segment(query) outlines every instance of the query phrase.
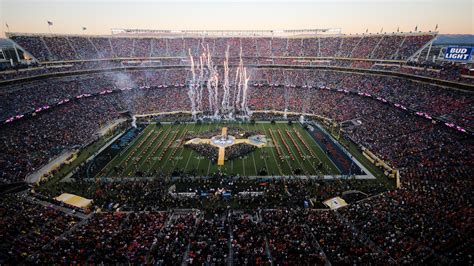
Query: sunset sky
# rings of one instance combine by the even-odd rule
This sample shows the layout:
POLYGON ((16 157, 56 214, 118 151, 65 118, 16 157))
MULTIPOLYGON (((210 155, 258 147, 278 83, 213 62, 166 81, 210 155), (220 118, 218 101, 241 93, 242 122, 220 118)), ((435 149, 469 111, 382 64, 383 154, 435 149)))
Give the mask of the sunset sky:
POLYGON ((224 30, 235 29, 249 30, 258 29, 341 28, 343 33, 363 33, 368 28, 370 32, 379 32, 382 27, 384 32, 394 32, 399 26, 401 31, 411 31, 418 25, 418 29, 423 31, 434 30, 436 24, 439 24, 439 32, 449 34, 474 34, 474 5, 472 0, 387 0, 319 0, 273 1, 265 0, 243 1, 209 0, 205 1, 191 0, 159 1, 143 0, 132 1, 92 0, 0 0, 0 8, 1 36, 7 31, 6 22, 12 32, 44 33, 48 32, 47 19, 55 24, 51 27, 52 33, 66 33, 109 34, 111 28, 178 29, 220 29, 224 30), (87 31, 82 31, 82 26, 87 27, 87 31))

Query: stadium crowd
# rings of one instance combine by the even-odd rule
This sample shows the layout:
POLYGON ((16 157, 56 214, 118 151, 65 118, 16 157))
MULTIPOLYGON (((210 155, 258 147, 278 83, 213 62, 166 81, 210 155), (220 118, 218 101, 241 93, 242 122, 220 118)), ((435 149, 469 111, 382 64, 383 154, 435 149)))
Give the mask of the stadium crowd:
MULTIPOLYGON (((311 113, 329 118, 341 125, 349 121, 353 125, 343 129, 342 137, 366 148, 401 171, 402 187, 383 193, 380 184, 346 180, 327 182, 316 180, 257 180, 228 178, 220 176, 196 180, 184 173, 178 181, 155 173, 155 179, 135 181, 77 180, 43 188, 37 185, 35 193, 6 195, 0 204, 0 233, 3 240, 0 250, 0 264, 26 263, 53 264, 103 263, 210 264, 297 264, 305 260, 310 264, 431 264, 436 263, 466 265, 472 264, 472 182, 470 178, 474 161, 470 152, 474 145, 472 135, 448 128, 444 123, 422 117, 392 104, 419 111, 469 129, 473 128, 472 93, 392 77, 329 71, 304 71, 273 69, 253 70, 249 99, 250 110, 280 110, 284 115, 258 114, 269 120, 286 117, 286 112, 311 113), (51 205, 40 204, 35 198, 52 198, 63 192, 72 192, 94 200, 92 212, 83 218, 63 213, 53 201, 51 205), (311 209, 324 207, 321 201, 336 196, 344 197, 350 205, 336 211, 311 209), (360 201, 343 192, 361 191, 371 197, 360 201), (179 193, 191 193, 191 197, 182 197, 179 193), (181 213, 175 209, 196 209, 181 213), (246 196, 250 192, 256 192, 256 197, 246 196), (233 192, 228 196, 220 190, 233 192)), ((0 184, 20 181, 62 152, 97 139, 97 130, 118 118, 121 111, 130 111, 136 114, 185 110, 191 109, 185 85, 188 71, 172 69, 164 71, 136 71, 87 75, 11 85, 1 89, 0 116, 3 120, 22 113, 35 114, 0 126, 0 184), (73 99, 65 104, 52 107, 55 103, 68 98, 73 99), (50 106, 37 112, 36 107, 50 106)), ((40 45, 30 52, 46 58, 52 58, 44 44, 59 59, 95 56, 94 49, 102 56, 145 56, 166 50, 168 55, 179 56, 191 41, 179 39, 162 43, 153 39, 90 39, 54 37, 23 37, 15 39, 27 45, 40 45), (81 46, 72 54, 71 48, 81 46)), ((378 36, 321 40, 320 48, 308 51, 329 55, 394 58, 385 48, 371 49, 375 43, 391 45, 400 41, 378 36)), ((262 39, 254 42, 241 39, 252 48, 246 52, 295 56, 304 52, 311 40, 278 40, 262 39)), ((423 45, 428 37, 407 36, 398 50, 398 57, 414 52, 412 43, 423 45)), ((225 42, 215 40, 214 51, 224 50, 225 42)), ((208 101, 203 101, 203 110, 208 109, 208 101)), ((209 97, 205 91, 202 99, 209 97)))
POLYGON ((65 214, 49 206, 43 206, 33 201, 27 196, 21 194, 11 195, 4 195, 0 204, 0 234, 2 241, 0 245, 0 263, 5 264, 17 264, 22 262, 29 256, 38 251, 45 245, 59 236, 79 221, 79 218, 65 214))
POLYGON ((28 226, 17 232, 18 222, 10 224, 8 236, 15 235, 23 246, 12 246, 9 253, 3 254, 2 262, 16 262, 48 264, 53 263, 69 264, 84 263, 157 263, 220 264, 224 263, 241 264, 290 264, 303 262, 309 265, 324 265, 327 261, 336 264, 402 264, 417 263, 468 264, 473 261, 470 255, 470 240, 469 207, 464 205, 468 188, 461 183, 456 187, 426 182, 409 182, 404 188, 379 195, 363 201, 353 203, 348 207, 336 211, 328 210, 313 210, 301 208, 286 208, 245 211, 234 210, 224 207, 211 211, 181 210, 134 212, 97 212, 83 218, 66 215, 52 206, 38 208, 37 203, 30 203, 30 196, 23 196, 19 204, 17 196, 9 197, 9 203, 3 203, 3 211, 10 208, 9 204, 28 207, 28 212, 23 207, 7 216, 19 222, 27 216, 28 226), (41 219, 40 235, 30 227, 36 226, 41 219), (35 239, 25 244, 23 235, 35 239))
POLYGON ((243 56, 248 57, 288 56, 329 57, 375 58, 382 59, 406 59, 435 36, 430 33, 413 33, 411 34, 394 34, 326 36, 307 38, 286 38, 282 37, 264 38, 240 38, 234 37, 220 38, 193 38, 183 37, 157 38, 123 37, 116 36, 102 37, 63 35, 52 36, 11 34, 10 38, 28 51, 40 61, 65 61, 75 59, 88 60, 102 58, 128 58, 176 56, 180 57, 187 56, 189 48, 194 56, 201 54, 201 47, 208 47, 215 57, 223 57, 227 47, 231 47, 229 51, 231 57, 239 56, 240 51, 239 46, 243 51, 243 56))
MULTIPOLYGON (((472 202, 470 195, 472 181, 465 177, 449 176, 445 174, 443 180, 431 175, 405 177, 402 188, 380 194, 380 186, 371 187, 367 182, 354 180, 331 182, 294 179, 286 180, 271 180, 229 179, 216 176, 211 179, 183 179, 170 182, 163 179, 132 181, 79 181, 71 183, 57 183, 55 189, 38 187, 37 193, 6 196, 1 204, 0 211, 4 226, 1 235, 7 239, 19 239, 3 243, 14 246, 4 247, 1 262, 56 263, 99 263, 118 262, 127 263, 162 262, 173 263, 185 261, 192 264, 227 262, 252 264, 291 263, 305 260, 318 265, 328 261, 337 264, 392 263, 442 263, 469 264, 472 260, 470 253, 472 202), (46 207, 38 204, 39 192, 51 197, 66 191, 93 198, 95 206, 90 216, 75 226, 82 219, 64 214, 53 205, 46 207), (264 197, 240 198, 235 205, 230 201, 217 198, 205 199, 198 197, 178 199, 169 195, 169 186, 176 186, 177 192, 198 191, 216 192, 221 188, 231 192, 264 192, 264 197), (303 201, 319 202, 336 195, 346 198, 350 206, 336 211, 307 209, 303 201), (374 196, 364 200, 351 199, 344 191, 361 190, 374 196), (205 212, 184 214, 174 213, 173 208, 198 208, 205 212), (247 213, 228 211, 229 207, 254 210, 247 213)), ((323 208, 316 203, 315 208, 323 208)))
MULTIPOLYGON (((249 92, 249 105, 255 110, 282 110, 310 112, 326 115, 315 110, 318 106, 310 105, 314 98, 320 94, 316 87, 325 87, 365 93, 395 103, 400 104, 410 109, 423 112, 435 117, 441 117, 448 122, 452 122, 463 127, 472 128, 472 111, 469 104, 472 96, 469 92, 449 90, 439 86, 386 76, 355 74, 343 72, 320 70, 322 71, 264 70, 254 71, 254 78, 256 86, 249 92)), ((45 105, 52 105, 62 100, 76 97, 86 94, 92 94, 112 90, 120 92, 121 97, 117 97, 124 107, 138 113, 145 113, 179 111, 190 111, 190 102, 186 90, 186 84, 187 70, 169 70, 137 71, 89 75, 78 77, 69 77, 8 86, 1 92, 2 97, 0 113, 0 118, 5 119, 12 116, 30 112, 45 105), (34 89, 42 93, 30 94, 28 88, 34 89)), ((207 90, 203 90, 202 105, 204 110, 208 108, 207 90)), ((335 94, 336 98, 342 96, 335 94)))
MULTIPOLYGON (((403 110, 372 99, 376 97, 420 111, 467 128, 473 128, 471 107, 472 97, 468 92, 449 90, 432 85, 392 78, 326 71, 314 72, 302 72, 281 70, 269 71, 255 72, 257 81, 268 81, 267 85, 255 85, 249 94, 249 107, 253 110, 275 110, 318 114, 338 121, 359 120, 362 124, 350 130, 345 134, 356 142, 365 146, 409 174, 421 171, 411 165, 422 162, 431 166, 422 171, 436 173, 446 167, 454 168, 456 173, 464 174, 470 165, 451 162, 455 156, 464 152, 459 146, 472 147, 471 140, 448 129, 441 123, 434 124, 427 120, 410 114, 403 110), (346 93, 349 91, 371 94, 372 98, 346 93), (424 157, 417 156, 426 150, 435 151, 424 157), (287 82, 299 85, 282 86, 287 82), (325 87, 333 88, 337 91, 322 89, 325 87)), ((183 110, 190 110, 190 102, 184 84, 185 70, 172 70, 163 72, 135 72, 89 76, 56 80, 50 83, 44 82, 11 86, 4 90, 0 106, 3 119, 26 112, 32 112, 33 116, 2 125, 0 138, 4 147, 0 157, 2 183, 20 179, 66 149, 82 144, 93 136, 98 128, 117 118, 119 112, 127 110, 137 114, 183 110), (52 108, 53 104, 64 99, 73 99, 68 103, 52 108), (46 105, 52 107, 37 113, 34 109, 46 105), (114 90, 114 93, 99 94, 105 90, 114 90), (29 89, 33 89, 39 93, 29 93, 29 89), (91 94, 98 94, 92 97, 83 97, 91 94)), ((208 102, 203 100, 202 107, 207 108, 208 102)), ((207 92, 203 90, 203 99, 207 99, 207 92)))
POLYGON ((56 60, 65 61, 62 65, 44 66, 24 69, 17 71, 5 71, 0 77, 5 80, 19 78, 32 77, 43 74, 51 74, 67 71, 90 70, 98 70, 114 67, 139 66, 188 65, 188 61, 177 58, 162 58, 158 61, 150 59, 150 57, 176 56, 183 57, 187 56, 190 49, 192 56, 198 56, 202 47, 209 47, 214 57, 222 59, 228 44, 231 57, 237 57, 240 53, 239 47, 242 47, 243 55, 247 64, 276 64, 334 66, 352 68, 361 68, 405 73, 470 84, 474 81, 468 74, 467 68, 451 64, 420 63, 411 62, 396 64, 357 60, 369 58, 374 59, 400 59, 405 60, 413 53, 434 37, 430 34, 383 34, 375 35, 332 37, 328 36, 315 38, 296 39, 268 38, 219 38, 210 40, 194 38, 130 38, 108 37, 60 36, 42 36, 12 35, 11 39, 16 41, 41 61, 48 60, 56 60), (281 56, 337 57, 334 59, 322 61, 298 60, 281 56), (127 58, 136 58, 135 62, 129 62, 127 58), (350 60, 336 59, 340 57, 354 59, 350 60), (274 56, 270 61, 264 57, 274 56), (38 48, 46 45, 43 50, 38 48), (98 61, 93 59, 107 59, 98 61))

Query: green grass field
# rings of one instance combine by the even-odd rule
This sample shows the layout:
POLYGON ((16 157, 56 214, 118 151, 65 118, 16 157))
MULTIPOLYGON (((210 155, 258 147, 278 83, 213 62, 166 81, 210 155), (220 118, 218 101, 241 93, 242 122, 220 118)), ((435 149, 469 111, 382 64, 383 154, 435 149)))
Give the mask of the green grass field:
POLYGON ((192 171, 200 175, 210 175, 220 171, 231 175, 252 176, 259 176, 264 167, 268 175, 288 176, 293 174, 295 169, 300 169, 302 175, 339 175, 340 173, 338 169, 303 127, 298 124, 289 125, 285 123, 272 124, 268 123, 244 124, 231 124, 246 130, 256 130, 265 133, 268 143, 267 147, 258 149, 248 154, 244 157, 226 161, 224 166, 220 166, 199 154, 190 148, 184 146, 182 139, 185 134, 190 134, 219 129, 230 124, 191 124, 172 125, 166 124, 158 126, 154 124, 148 125, 138 137, 120 154, 114 158, 98 173, 97 177, 135 177, 137 172, 141 172, 146 176, 151 176, 155 173, 172 173, 176 171, 182 171, 188 173, 192 171), (320 161, 323 165, 322 169, 317 168, 320 161), (116 165, 121 165, 121 169, 113 169, 116 165), (282 155, 282 160, 278 154, 278 149, 282 155), (297 150, 296 145, 300 149, 301 155, 297 150))

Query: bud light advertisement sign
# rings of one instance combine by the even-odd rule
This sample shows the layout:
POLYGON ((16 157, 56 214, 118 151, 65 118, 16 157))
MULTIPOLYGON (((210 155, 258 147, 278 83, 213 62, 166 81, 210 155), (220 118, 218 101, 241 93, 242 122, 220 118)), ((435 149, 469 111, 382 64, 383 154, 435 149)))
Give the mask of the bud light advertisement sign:
POLYGON ((471 55, 473 47, 448 47, 444 56, 445 61, 446 60, 463 61, 468 61, 471 59, 471 55))

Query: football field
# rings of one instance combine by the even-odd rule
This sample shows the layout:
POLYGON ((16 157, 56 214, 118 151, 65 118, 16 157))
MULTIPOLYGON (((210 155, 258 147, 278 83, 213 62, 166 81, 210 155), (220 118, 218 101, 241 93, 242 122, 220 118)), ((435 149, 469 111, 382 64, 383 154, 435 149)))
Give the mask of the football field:
POLYGON ((340 175, 341 171, 310 134, 312 134, 299 124, 278 123, 274 124, 268 123, 219 124, 213 123, 206 124, 188 123, 179 125, 165 124, 158 125, 154 124, 148 125, 139 135, 101 170, 96 177, 121 177, 154 176, 158 174, 172 174, 185 173, 197 175, 212 175, 220 172, 231 175, 248 176, 279 176, 302 175, 318 176, 327 175, 340 175), (244 156, 230 160, 226 160, 223 166, 218 166, 216 162, 212 161, 190 148, 184 145, 184 137, 205 132, 218 130, 224 127, 233 127, 243 131, 257 131, 266 136, 267 146, 262 148, 258 148, 244 156))

